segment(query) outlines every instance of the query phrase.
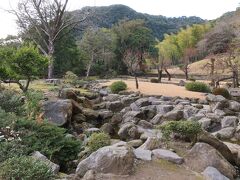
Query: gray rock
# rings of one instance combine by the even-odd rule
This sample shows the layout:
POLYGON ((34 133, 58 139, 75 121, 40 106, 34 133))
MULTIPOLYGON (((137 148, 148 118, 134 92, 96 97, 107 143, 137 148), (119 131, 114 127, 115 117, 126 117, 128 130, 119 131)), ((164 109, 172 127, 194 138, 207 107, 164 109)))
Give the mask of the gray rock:
POLYGON ((185 86, 186 82, 182 80, 179 81, 179 86, 185 86))
POLYGON ((235 128, 231 127, 226 127, 228 128, 224 128, 212 134, 214 135, 218 138, 222 140, 227 140, 231 139, 234 135, 235 131, 235 128))
POLYGON ((132 103, 137 100, 137 97, 123 97, 121 100, 122 103, 125 107, 130 105, 132 103))
POLYGON ((179 120, 183 119, 183 111, 181 110, 173 110, 169 112, 165 114, 164 114, 163 118, 164 116, 164 119, 169 120, 179 120))
POLYGON ((115 145, 111 146, 107 146, 99 149, 95 152, 90 155, 90 156, 79 163, 76 170, 76 174, 80 177, 83 177, 88 170, 93 170, 98 173, 110 173, 118 175, 127 175, 132 172, 134 163, 134 154, 132 148, 126 147, 128 146, 122 146, 115 145))
POLYGON ((240 103, 239 103, 235 101, 231 101, 229 104, 229 109, 233 111, 238 112, 240 111, 240 103))
POLYGON ((209 118, 203 118, 198 121, 201 125, 204 130, 208 130, 211 124, 211 121, 213 121, 209 118))
POLYGON ((159 148, 161 146, 161 142, 160 138, 154 137, 150 137, 144 142, 145 143, 141 145, 138 149, 151 150, 159 148))
POLYGON ((184 115, 184 119, 187 119, 191 117, 196 114, 199 110, 196 108, 192 106, 185 106, 183 112, 184 115))
POLYGON ((162 114, 168 113, 169 112, 173 110, 173 106, 171 105, 158 105, 156 106, 157 112, 157 113, 162 114))
POLYGON ((108 119, 109 119, 113 116, 113 112, 108 110, 101 110, 100 112, 99 110, 99 115, 103 120, 108 119))
POLYGON ((231 127, 236 127, 239 121, 237 117, 235 116, 226 116, 221 120, 221 124, 222 128, 231 127))
POLYGON ((154 125, 161 124, 161 122, 163 115, 162 114, 158 114, 156 115, 152 118, 153 119, 149 121, 154 125))
POLYGON ((134 140, 127 142, 128 145, 132 147, 137 148, 143 144, 143 141, 140 139, 136 140, 134 140))
POLYGON ((211 146, 205 143, 196 143, 186 156, 184 157, 187 166, 194 171, 201 172, 202 172, 209 166, 215 167, 217 169, 224 175, 231 179, 236 176, 236 171, 234 167, 214 148, 211 146))
POLYGON ((124 105, 120 102, 122 101, 112 101, 114 102, 109 102, 106 104, 106 108, 114 112, 118 112, 118 111, 122 110, 123 106, 124 105))
POLYGON ((156 149, 152 151, 154 156, 157 158, 158 158, 170 161, 171 162, 178 164, 182 164, 184 160, 183 159, 183 158, 179 156, 175 153, 169 150, 163 149, 156 149))
POLYGON ((145 116, 147 120, 148 118, 148 120, 153 118, 156 114, 156 106, 154 105, 148 105, 150 106, 141 107, 140 110, 145 116))
POLYGON ((144 128, 148 129, 153 128, 153 125, 145 120, 140 120, 138 123, 138 125, 144 128))
POLYGON ((99 133, 100 131, 100 129, 98 128, 89 128, 85 130, 85 134, 86 133, 90 135, 94 133, 99 133))
POLYGON ((70 122, 71 122, 72 114, 72 109, 73 109, 71 100, 51 100, 49 101, 43 102, 42 106, 44 115, 43 116, 44 118, 48 120, 48 122, 52 123, 58 126, 62 126, 70 122))
POLYGON ((224 96, 218 95, 209 94, 206 96, 206 100, 210 102, 221 102, 226 100, 226 98, 222 97, 224 96))
POLYGON ((131 103, 130 106, 131 110, 134 111, 140 111, 140 107, 136 105, 138 104, 135 103, 131 103))
POLYGON ((151 161, 152 159, 152 151, 148 150, 140 149, 137 149, 133 150, 133 151, 137 159, 143 160, 146 161, 151 161))
POLYGON ((82 180, 96 180, 96 175, 95 171, 91 170, 88 170, 85 174, 82 180))
POLYGON ((110 124, 116 125, 121 123, 122 121, 122 115, 119 113, 117 113, 113 115, 110 121, 112 123, 110 124))
POLYGON ((47 157, 43 155, 38 151, 36 151, 32 153, 31 157, 33 157, 33 158, 41 161, 47 165, 51 170, 54 174, 58 174, 59 170, 60 170, 60 166, 52 162, 48 159, 47 158, 47 157))
POLYGON ((203 176, 207 179, 205 180, 231 180, 219 172, 216 168, 209 166, 202 172, 203 176))
POLYGON ((111 102, 119 100, 119 98, 120 96, 116 94, 109 94, 108 96, 104 97, 103 96, 103 101, 110 101, 111 102))
POLYGON ((123 140, 134 139, 138 138, 140 136, 138 132, 138 130, 135 124, 131 123, 125 123, 125 125, 124 123, 120 129, 119 128, 118 134, 120 138, 121 139, 123 140))
POLYGON ((123 115, 123 119, 126 119, 128 117, 133 117, 138 118, 145 119, 145 116, 143 112, 137 111, 131 111, 127 112, 127 113, 123 115))
POLYGON ((146 106, 151 105, 151 102, 149 102, 149 98, 141 98, 136 101, 135 100, 135 104, 139 107, 143 107, 146 106))
POLYGON ((105 133, 110 135, 114 135, 115 131, 113 127, 110 123, 106 123, 102 125, 100 129, 101 131, 105 133))

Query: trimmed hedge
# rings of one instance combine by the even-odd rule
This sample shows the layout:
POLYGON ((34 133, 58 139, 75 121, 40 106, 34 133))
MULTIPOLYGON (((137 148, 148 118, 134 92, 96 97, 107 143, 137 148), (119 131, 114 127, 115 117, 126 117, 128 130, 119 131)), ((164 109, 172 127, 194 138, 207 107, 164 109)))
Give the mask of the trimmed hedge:
POLYGON ((231 97, 231 96, 228 90, 224 88, 214 88, 212 92, 214 95, 220 95, 228 99, 232 98, 231 97))
POLYGON ((113 93, 119 93, 119 92, 127 89, 127 84, 125 82, 121 81, 117 81, 113 83, 112 83, 110 87, 110 88, 113 93))
POLYGON ((208 85, 202 82, 190 82, 185 84, 185 88, 190 91, 201 92, 206 92, 206 93, 210 92, 210 89, 208 85))

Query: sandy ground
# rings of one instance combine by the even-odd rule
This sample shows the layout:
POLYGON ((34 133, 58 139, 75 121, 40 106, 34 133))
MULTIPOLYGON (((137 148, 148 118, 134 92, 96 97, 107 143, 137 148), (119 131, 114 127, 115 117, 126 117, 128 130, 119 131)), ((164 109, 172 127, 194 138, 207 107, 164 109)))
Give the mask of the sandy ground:
MULTIPOLYGON (((178 85, 168 84, 155 83, 145 82, 139 81, 139 89, 137 90, 135 86, 135 81, 131 79, 129 80, 121 80, 123 81, 127 84, 129 92, 130 91, 139 91, 144 94, 147 95, 155 95, 174 96, 178 96, 183 97, 204 99, 205 98, 204 93, 195 92, 187 91, 184 87, 176 86, 178 85)), ((109 85, 118 80, 110 80, 109 82, 102 84, 109 86, 109 85)))

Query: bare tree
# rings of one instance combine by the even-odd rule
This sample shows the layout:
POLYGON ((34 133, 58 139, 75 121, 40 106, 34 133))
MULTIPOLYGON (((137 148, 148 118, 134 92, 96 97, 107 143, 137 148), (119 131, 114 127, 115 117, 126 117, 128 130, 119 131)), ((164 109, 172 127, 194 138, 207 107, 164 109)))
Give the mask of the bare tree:
POLYGON ((79 22, 83 21, 87 17, 85 16, 77 20, 72 16, 66 12, 66 8, 69 0, 21 0, 18 4, 17 9, 8 11, 16 15, 17 19, 17 22, 22 34, 23 34, 36 43, 38 47, 42 52, 44 54, 48 57, 49 61, 48 70, 48 78, 52 78, 53 74, 53 64, 54 58, 53 56, 55 48, 55 43, 58 38, 60 38, 62 32, 66 30, 66 29, 70 30, 79 22))

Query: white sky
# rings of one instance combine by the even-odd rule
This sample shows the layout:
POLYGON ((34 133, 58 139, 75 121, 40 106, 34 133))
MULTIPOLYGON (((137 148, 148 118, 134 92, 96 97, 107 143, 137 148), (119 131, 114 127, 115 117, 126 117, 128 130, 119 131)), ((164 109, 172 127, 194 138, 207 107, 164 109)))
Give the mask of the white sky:
MULTIPOLYGON (((146 13, 154 15, 163 15, 168 17, 191 16, 198 16, 204 19, 214 19, 220 16, 226 12, 235 10, 240 2, 240 0, 146 0, 88 0, 69 0, 68 10, 72 10, 79 9, 85 6, 105 6, 115 4, 123 4, 128 6, 139 12, 146 13)), ((17 4, 18 0, 4 0, 0 0, 0 21, 1 25, 0 30, 0 38, 4 38, 9 34, 17 34, 17 27, 15 23, 15 17, 9 14, 1 9, 10 9, 9 1, 13 7, 17 4)))

